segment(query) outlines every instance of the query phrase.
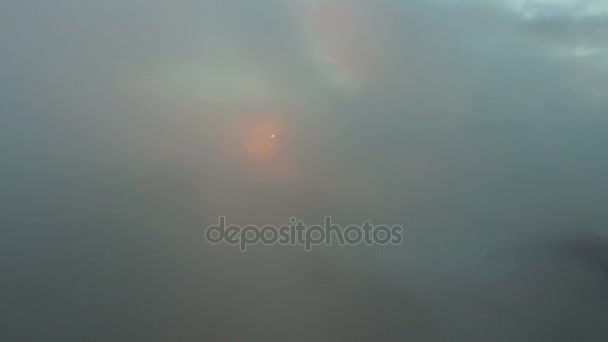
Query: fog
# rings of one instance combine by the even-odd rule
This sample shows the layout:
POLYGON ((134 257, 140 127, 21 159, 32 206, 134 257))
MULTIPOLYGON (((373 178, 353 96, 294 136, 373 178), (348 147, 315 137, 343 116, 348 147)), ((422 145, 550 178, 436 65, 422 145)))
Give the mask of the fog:
POLYGON ((603 1, 550 0, 510 1, 285 0, 149 1, 3 0, 0 5, 0 340, 13 341, 600 341, 608 339, 608 155, 608 8, 603 1), (372 223, 405 226, 404 243, 398 246, 315 246, 310 253, 299 246, 252 246, 244 253, 233 246, 208 244, 203 231, 223 214, 231 224, 287 224, 292 216, 317 225, 329 214, 340 225, 372 223), (277 134, 270 146, 268 134, 277 134))

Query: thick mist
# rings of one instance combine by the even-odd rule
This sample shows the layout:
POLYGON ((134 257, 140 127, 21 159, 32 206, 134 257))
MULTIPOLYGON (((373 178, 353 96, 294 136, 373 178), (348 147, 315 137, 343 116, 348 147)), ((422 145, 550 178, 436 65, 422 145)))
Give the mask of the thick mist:
POLYGON ((602 1, 479 1, 313 0, 145 1, 7 0, 0 7, 0 341, 30 341, 600 341, 608 339, 608 238, 607 234, 608 146, 608 10, 602 1), (329 214, 340 225, 372 223, 406 226, 401 246, 319 246, 308 252, 297 246, 252 246, 245 254, 230 245, 211 245, 204 240, 204 228, 215 223, 222 214, 233 224, 287 224, 292 216, 317 225, 329 214), (271 147, 268 134, 277 134, 271 147))

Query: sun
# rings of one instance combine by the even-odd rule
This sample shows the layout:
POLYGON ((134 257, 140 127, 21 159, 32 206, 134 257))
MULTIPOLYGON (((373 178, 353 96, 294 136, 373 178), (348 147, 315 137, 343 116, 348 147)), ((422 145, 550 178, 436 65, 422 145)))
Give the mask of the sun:
POLYGON ((276 135, 275 134, 271 134, 270 137, 270 138, 274 138, 272 139, 276 138, 276 135))

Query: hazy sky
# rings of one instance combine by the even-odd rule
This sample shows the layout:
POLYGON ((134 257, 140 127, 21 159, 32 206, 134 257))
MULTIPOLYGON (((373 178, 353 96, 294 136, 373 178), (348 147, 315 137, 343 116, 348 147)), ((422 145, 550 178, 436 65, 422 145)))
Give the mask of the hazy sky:
POLYGON ((603 341, 608 339, 608 153, 608 0, 438 0, 434 1, 364 0, 54 0, 4 0, 0 2, 0 308, 0 340, 15 341, 561 341, 603 341), (233 224, 282 224, 296 216, 310 224, 321 223, 326 214, 344 226, 369 219, 378 224, 405 225, 405 244, 391 247, 320 247, 307 254, 301 247, 257 246, 244 253, 231 246, 212 246, 204 241, 204 229, 222 215, 233 224), (277 134, 271 146, 267 136, 277 134))

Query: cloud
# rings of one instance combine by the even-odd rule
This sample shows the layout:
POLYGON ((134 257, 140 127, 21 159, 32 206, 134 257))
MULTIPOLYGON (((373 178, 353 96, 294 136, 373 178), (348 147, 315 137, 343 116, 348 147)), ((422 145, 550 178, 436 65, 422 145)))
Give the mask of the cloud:
POLYGON ((0 3, 0 149, 2 156, 3 209, 0 248, 5 256, 0 263, 12 275, 0 288, 5 303, 0 316, 13 340, 33 338, 64 340, 196 339, 218 337, 284 339, 291 333, 308 340, 400 338, 442 340, 529 340, 581 339, 576 332, 589 331, 584 337, 605 337, 605 246, 577 234, 590 231, 600 242, 606 235, 605 207, 608 86, 606 82, 606 14, 602 2, 530 1, 523 2, 354 0, 300 1, 271 0, 193 1, 58 1, 45 3, 26 0, 0 3), (293 215, 311 224, 330 214, 340 224, 372 222, 407 226, 404 246, 384 250, 332 247, 307 254, 284 248, 254 248, 245 255, 226 247, 205 245, 202 230, 221 214, 236 224, 284 224, 293 215), (271 132, 278 136, 272 147, 266 140, 271 132))

